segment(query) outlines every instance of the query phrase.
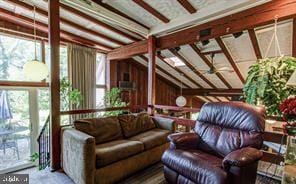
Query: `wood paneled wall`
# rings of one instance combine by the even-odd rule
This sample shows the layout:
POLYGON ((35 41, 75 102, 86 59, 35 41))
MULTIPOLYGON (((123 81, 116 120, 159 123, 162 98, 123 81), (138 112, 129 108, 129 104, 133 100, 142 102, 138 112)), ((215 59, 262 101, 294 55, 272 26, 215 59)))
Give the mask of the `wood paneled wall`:
MULTIPOLYGON (((147 105, 148 91, 148 72, 147 68, 139 64, 132 60, 127 59, 127 60, 118 61, 116 65, 117 65, 117 86, 119 81, 123 81, 124 73, 128 73, 130 77, 130 81, 135 82, 136 84, 136 90, 130 91, 123 91, 122 95, 123 99, 131 105, 147 105)), ((175 99, 179 93, 179 89, 165 79, 161 78, 157 75, 156 80, 156 104, 161 105, 175 105, 175 99)))

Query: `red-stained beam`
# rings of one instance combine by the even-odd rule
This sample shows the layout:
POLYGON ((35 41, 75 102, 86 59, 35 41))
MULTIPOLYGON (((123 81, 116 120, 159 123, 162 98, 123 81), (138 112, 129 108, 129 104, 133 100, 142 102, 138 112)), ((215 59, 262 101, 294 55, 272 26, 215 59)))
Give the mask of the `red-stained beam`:
POLYGON ((158 55, 158 58, 164 62, 174 70, 175 70, 180 74, 181 74, 188 80, 192 83, 199 87, 200 88, 202 88, 202 86, 194 80, 188 75, 180 69, 177 67, 173 67, 171 64, 167 63, 164 59, 166 58, 162 57, 164 56, 158 55))
MULTIPOLYGON (((2 19, 6 19, 8 21, 13 23, 23 25, 21 26, 26 26, 33 27, 34 21, 35 20, 33 20, 27 17, 11 12, 2 8, 0 8, 0 17, 2 17, 2 19)), ((105 50, 105 51, 112 50, 112 48, 106 45, 84 38, 81 37, 76 35, 75 34, 60 30, 61 36, 64 38, 75 41, 76 42, 82 43, 86 45, 93 46, 97 46, 98 49, 105 50)), ((47 32, 48 30, 48 25, 38 21, 35 21, 36 22, 35 24, 37 29, 42 30, 40 31, 47 32)))
POLYGON ((228 96, 226 97, 233 96, 238 96, 242 94, 242 89, 184 89, 183 92, 184 95, 193 95, 210 96, 228 96))
POLYGON ((294 18, 293 21, 293 34, 292 38, 293 36, 292 40, 293 38, 292 45, 292 56, 295 57, 296 57, 296 18, 294 18))
POLYGON ((217 40, 216 41, 222 50, 224 54, 228 60, 235 72, 243 84, 245 83, 245 80, 238 68, 233 59, 231 55, 226 46, 220 37, 219 37, 215 39, 217 40))
POLYGON ((248 32, 250 38, 255 54, 257 58, 258 59, 262 59, 262 55, 260 50, 258 42, 255 31, 253 30, 255 29, 249 29, 248 32))
MULTIPOLYGON (((121 41, 115 39, 93 30, 82 26, 74 22, 68 20, 64 18, 60 17, 60 22, 64 24, 72 27, 79 30, 98 37, 116 44, 121 45, 119 46, 125 45, 125 43, 121 41)), ((17 0, 9 0, 8 2, 16 6, 24 9, 33 11, 34 7, 33 6, 21 1, 17 0)), ((36 8, 36 13, 41 15, 47 18, 48 16, 48 12, 44 10, 37 7, 36 8)))
MULTIPOLYGON (((148 104, 149 106, 153 106, 155 105, 155 101, 156 89, 155 90, 156 84, 156 38, 153 36, 149 36, 148 41, 148 80, 148 104)), ((149 114, 153 114, 154 112, 153 108, 148 108, 148 112, 149 114)))
MULTIPOLYGON (((205 77, 198 71, 197 71, 193 65, 189 62, 178 52, 174 49, 170 49, 171 52, 177 57, 193 72, 200 78, 205 81, 208 85, 215 89, 217 89, 217 87, 210 81, 205 77)), ((201 88, 203 88, 202 85, 201 88)))
MULTIPOLYGON (((202 60, 206 63, 208 67, 212 67, 212 63, 209 60, 205 55, 205 54, 201 52, 199 48, 194 44, 190 44, 191 48, 195 51, 198 56, 199 54, 199 58, 200 56, 202 60)), ((232 89, 232 87, 220 73, 216 73, 217 76, 224 84, 225 85, 230 89, 232 89)))
MULTIPOLYGON (((177 81, 181 82, 181 80, 176 77, 164 69, 157 65, 156 64, 156 69, 157 69, 170 77, 177 81)), ((146 61, 148 63, 149 62, 147 57, 146 57, 142 55, 139 56, 139 57, 146 61)), ((188 88, 192 88, 186 84, 183 83, 183 85, 187 87, 188 88)))
POLYGON ((111 26, 105 23, 100 21, 97 19, 82 12, 81 11, 66 5, 62 4, 60 4, 61 8, 72 13, 76 14, 76 15, 81 17, 98 25, 115 33, 131 40, 132 41, 139 41, 139 39, 135 38, 132 36, 126 33, 111 26))
POLYGON ((192 14, 196 12, 197 10, 190 4, 191 3, 187 1, 189 0, 177 0, 179 3, 181 5, 190 13, 192 14))
POLYGON ((160 20, 165 23, 169 23, 167 22, 171 21, 162 14, 156 10, 144 1, 142 0, 133 0, 133 2, 134 2, 141 7, 147 11, 160 20))
MULTIPOLYGON (((279 21, 281 21, 296 17, 296 0, 284 0, 276 1, 274 0, 267 3, 227 16, 221 18, 216 20, 211 21, 201 25, 195 26, 191 28, 183 30, 167 35, 157 38, 157 50, 162 50, 175 47, 186 44, 195 43, 202 40, 206 40, 241 31, 256 28, 256 27, 271 24, 274 22, 274 16, 278 14, 279 21), (206 29, 211 29, 211 35, 200 38, 199 35, 200 31, 206 29)), ((117 55, 112 55, 119 59, 122 57, 126 57, 127 51, 125 53, 126 47, 124 46, 117 51, 117 55)), ((133 55, 141 54, 146 53, 147 49, 147 46, 140 49, 133 53, 133 55)), ((136 48, 139 43, 135 43, 133 46, 136 48)), ((147 40, 143 41, 147 43, 147 40)))

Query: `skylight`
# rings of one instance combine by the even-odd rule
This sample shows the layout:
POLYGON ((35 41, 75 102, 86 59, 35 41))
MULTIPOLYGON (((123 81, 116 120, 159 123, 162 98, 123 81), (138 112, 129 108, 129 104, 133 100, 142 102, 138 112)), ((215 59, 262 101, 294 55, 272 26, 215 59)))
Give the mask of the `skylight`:
POLYGON ((168 57, 170 58, 165 58, 165 61, 172 65, 176 67, 181 66, 185 66, 185 64, 177 57, 168 57))

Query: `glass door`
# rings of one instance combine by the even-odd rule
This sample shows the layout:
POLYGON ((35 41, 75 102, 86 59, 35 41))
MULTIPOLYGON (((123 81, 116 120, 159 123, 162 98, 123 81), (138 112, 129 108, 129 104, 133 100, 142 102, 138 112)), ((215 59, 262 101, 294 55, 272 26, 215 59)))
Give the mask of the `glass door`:
POLYGON ((30 157, 33 152, 36 148, 35 139, 36 141, 36 130, 33 129, 35 123, 30 110, 33 99, 31 90, 27 89, 8 89, 0 88, 0 173, 5 173, 33 165, 30 161, 30 157))

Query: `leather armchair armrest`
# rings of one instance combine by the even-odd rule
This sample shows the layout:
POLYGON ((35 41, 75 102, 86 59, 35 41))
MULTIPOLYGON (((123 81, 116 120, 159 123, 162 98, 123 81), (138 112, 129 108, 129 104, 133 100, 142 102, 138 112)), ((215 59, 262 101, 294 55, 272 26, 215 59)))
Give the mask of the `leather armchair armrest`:
POLYGON ((168 136, 168 138, 170 142, 170 148, 175 149, 181 149, 179 148, 188 149, 196 149, 200 139, 199 135, 195 133, 176 133, 168 136))
POLYGON ((236 150, 228 154, 223 160, 223 168, 226 169, 230 168, 232 166, 242 167, 257 161, 261 159, 263 155, 263 154, 260 150, 250 147, 246 147, 238 150, 236 150))

